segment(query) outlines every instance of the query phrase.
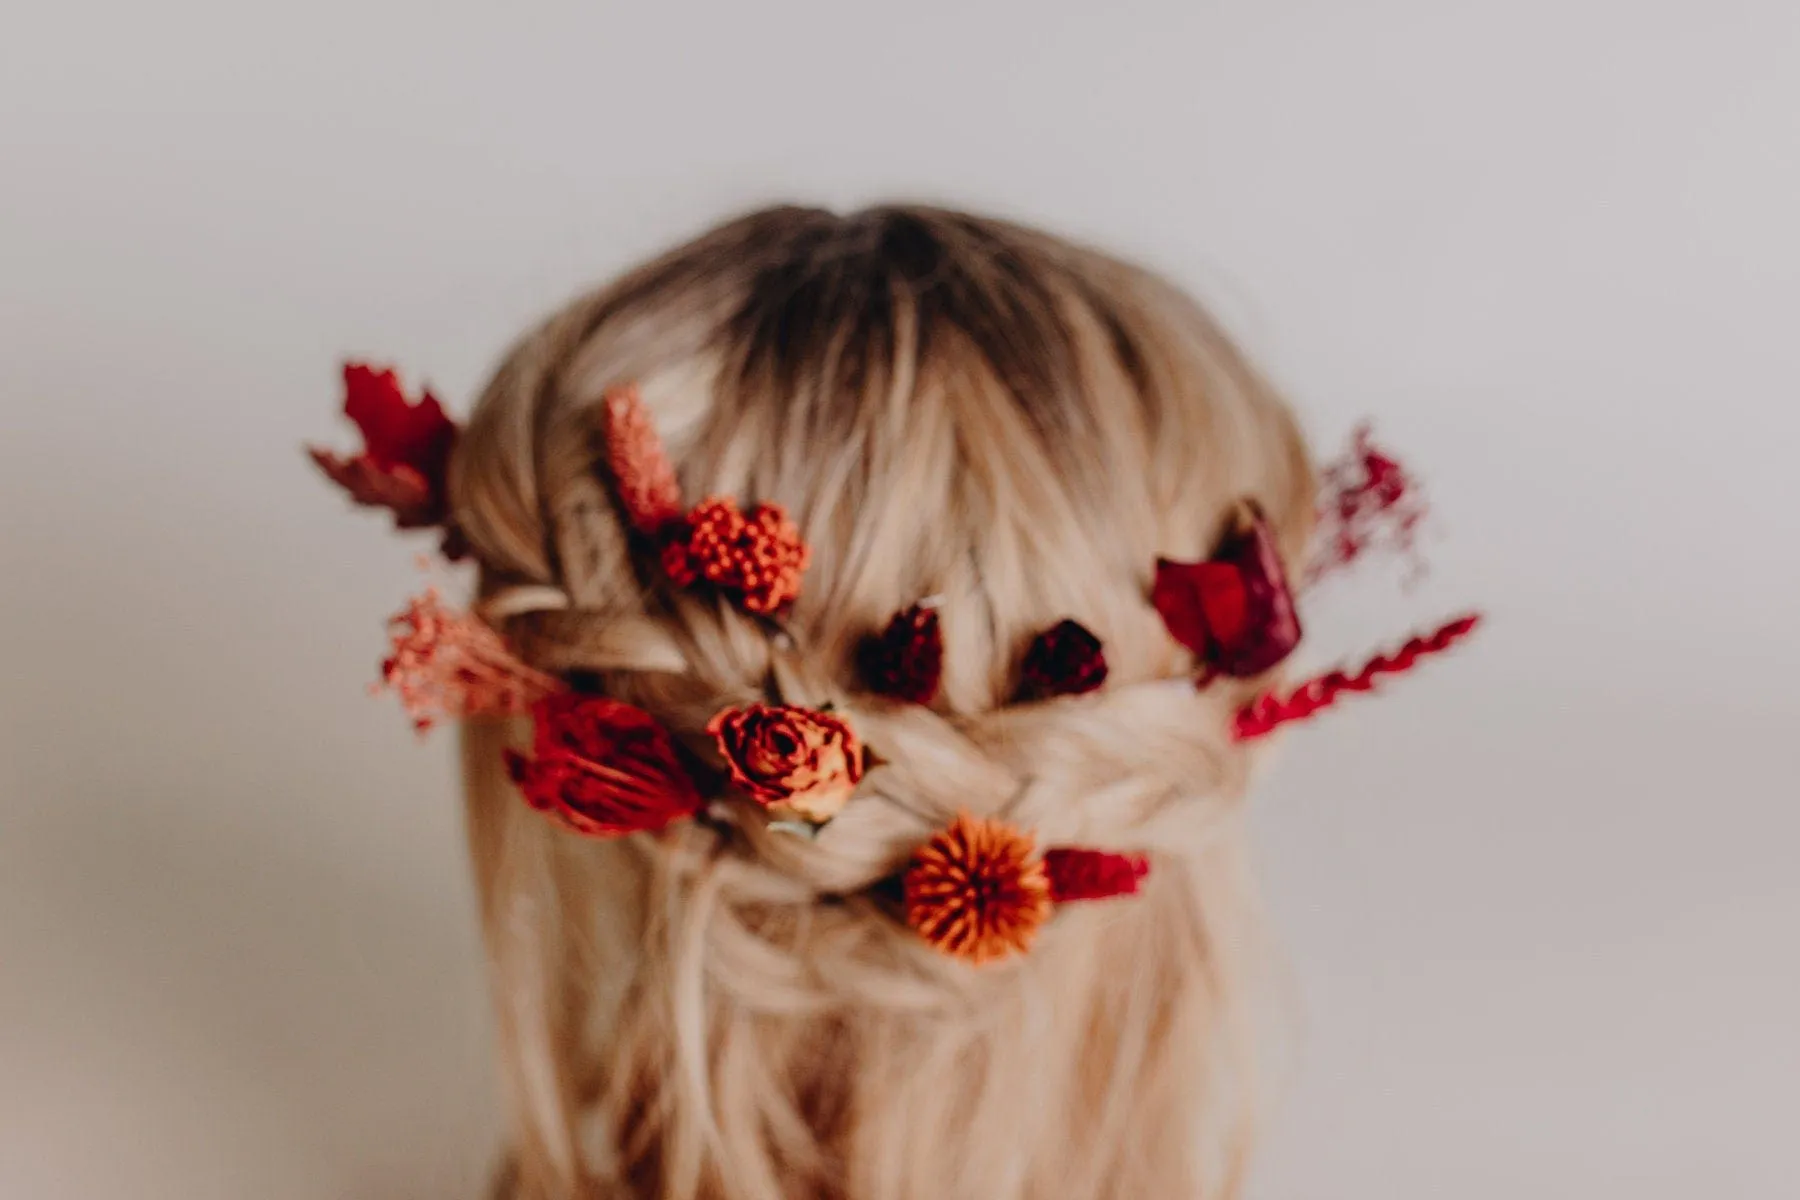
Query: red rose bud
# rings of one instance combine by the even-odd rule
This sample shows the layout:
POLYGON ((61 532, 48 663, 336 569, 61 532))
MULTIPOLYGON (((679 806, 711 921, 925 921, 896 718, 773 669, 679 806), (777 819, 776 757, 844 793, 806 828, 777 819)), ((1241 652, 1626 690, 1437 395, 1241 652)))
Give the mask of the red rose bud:
POLYGON ((1210 560, 1194 564, 1159 559, 1151 600, 1174 638, 1193 652, 1211 670, 1233 677, 1252 677, 1273 668, 1291 653, 1300 640, 1301 631, 1281 560, 1265 521, 1258 513, 1228 534, 1210 560))
POLYGON ((778 819, 803 820, 816 825, 830 820, 841 810, 862 779, 866 754, 855 734, 845 722, 832 714, 803 708, 754 704, 718 713, 708 727, 728 767, 734 784, 778 819))
POLYGON ((448 514, 447 473, 459 430, 428 390, 422 393, 416 405, 408 401, 395 372, 350 363, 344 367, 345 414, 360 428, 365 444, 362 453, 346 458, 316 447, 308 449, 315 463, 359 505, 387 508, 394 513, 397 527, 407 529, 442 525, 448 514))
POLYGON ((937 610, 916 605, 895 615, 883 632, 864 641, 858 651, 859 668, 869 689, 880 696, 927 706, 935 698, 940 684, 944 649, 937 610))
POLYGON ((1032 700, 1087 693, 1100 688, 1107 678, 1108 668, 1101 642, 1093 633, 1074 620, 1064 620, 1035 639, 1026 654, 1021 669, 1021 698, 1032 700))
POLYGON ((506 759, 509 773, 529 805, 580 835, 608 837, 661 829, 698 811, 704 802, 692 778, 680 761, 670 734, 652 714, 610 698, 560 693, 542 699, 533 707, 535 726, 533 758, 508 751, 506 759))
POLYGON ((1147 857, 1087 849, 1063 847, 1047 850, 1042 859, 1050 884, 1052 898, 1058 903, 1102 899, 1137 894, 1141 882, 1149 873, 1150 865, 1147 857))

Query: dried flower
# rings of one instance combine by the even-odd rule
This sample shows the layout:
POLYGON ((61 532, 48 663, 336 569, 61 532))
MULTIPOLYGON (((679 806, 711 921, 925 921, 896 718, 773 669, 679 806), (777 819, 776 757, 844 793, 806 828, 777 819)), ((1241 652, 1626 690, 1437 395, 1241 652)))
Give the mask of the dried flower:
POLYGON ((796 599, 811 553, 793 522, 778 504, 756 504, 746 514, 729 498, 712 498, 697 506, 684 521, 669 528, 663 551, 663 566, 671 581, 681 588, 703 580, 735 599, 746 611, 761 615, 775 614, 796 599))
POLYGON ((352 363, 344 366, 345 414, 360 428, 365 444, 362 453, 346 458, 319 447, 308 448, 313 461, 359 505, 387 508, 394 513, 396 526, 405 529, 442 525, 448 514, 447 471, 459 431, 427 389, 416 404, 408 401, 395 372, 352 363))
POLYGON ((1074 620, 1065 620, 1038 636, 1028 650, 1021 667, 1021 697, 1035 700, 1090 692, 1102 686, 1107 677, 1108 667, 1100 638, 1074 620))
POLYGON ((1149 874, 1150 864, 1145 856, 1071 847, 1048 849, 1043 858, 1053 900, 1057 903, 1104 899, 1138 893, 1140 882, 1149 874))
POLYGON ((1416 532, 1429 510, 1415 476, 1373 442, 1371 428, 1366 422, 1355 429, 1349 449, 1323 468, 1315 548, 1303 578, 1309 584, 1351 565, 1371 550, 1385 547, 1411 559, 1414 575, 1423 570, 1415 545, 1416 532))
POLYGON ((610 390, 604 398, 604 427, 608 466, 627 517, 634 530, 651 537, 682 517, 681 493, 675 472, 636 385, 628 385, 610 390))
POLYGON ((651 713, 610 698, 561 693, 542 698, 534 707, 534 758, 509 751, 506 759, 509 772, 529 805, 576 833, 596 838, 659 830, 698 811, 704 802, 689 772, 683 767, 670 734, 651 713))
POLYGON ((865 640, 859 648, 858 657, 861 673, 870 690, 885 697, 922 705, 929 705, 937 694, 941 678, 944 648, 938 614, 934 608, 915 605, 895 615, 882 633, 865 640))
POLYGON ((1195 653, 1207 670, 1234 677, 1252 677, 1272 668, 1288 656, 1300 640, 1301 632, 1285 573, 1273 539, 1262 516, 1253 512, 1228 534, 1209 561, 1188 564, 1159 558, 1151 600, 1174 638, 1195 653))
POLYGON ((1412 636, 1394 652, 1377 655, 1352 672, 1339 668, 1316 677, 1285 693, 1266 693, 1238 711, 1234 724, 1234 735, 1239 741, 1252 740, 1272 733, 1283 724, 1304 720, 1333 705, 1346 694, 1371 692, 1380 676, 1407 673, 1425 658, 1445 652, 1473 632, 1483 618, 1473 612, 1453 619, 1425 634, 1412 636))
POLYGON ((1034 839, 1002 821, 977 818, 964 813, 916 852, 902 879, 907 922, 922 937, 942 952, 982 964, 1027 950, 1052 909, 1050 885, 1043 863, 1034 857, 1034 839))
POLYGON ((863 778, 866 753, 847 723, 832 714, 803 708, 754 704, 721 712, 707 726, 728 766, 733 783, 777 819, 798 819, 817 824, 830 820, 840 811, 863 778))
POLYGON ((429 589, 390 620, 391 653, 382 665, 380 686, 393 687, 420 733, 429 730, 438 719, 523 714, 539 699, 559 689, 559 681, 524 664, 509 651, 499 633, 473 615, 444 608, 435 589, 429 589))

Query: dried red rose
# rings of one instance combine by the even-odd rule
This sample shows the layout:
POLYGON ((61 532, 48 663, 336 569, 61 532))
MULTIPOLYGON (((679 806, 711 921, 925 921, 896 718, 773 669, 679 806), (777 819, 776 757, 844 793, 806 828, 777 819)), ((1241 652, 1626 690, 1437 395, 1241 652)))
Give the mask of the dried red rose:
POLYGON ((778 504, 757 504, 745 513, 729 498, 712 498, 695 507, 684 520, 667 528, 662 557, 665 572, 679 588, 702 580, 735 599, 746 611, 761 615, 774 615, 798 597, 801 580, 811 555, 797 528, 778 504))
POLYGON ((1052 897, 1057 903, 1104 899, 1138 893, 1140 883, 1149 873, 1150 865, 1147 857, 1080 848, 1064 847, 1050 849, 1043 855, 1052 897))
POLYGON ((1033 700, 1091 692, 1101 687, 1107 678, 1108 667, 1100 639, 1075 620, 1065 620, 1038 636, 1028 650, 1021 667, 1020 697, 1033 700))
POLYGON ((1229 532, 1214 555, 1206 562, 1184 563, 1159 558, 1151 600, 1174 638, 1194 652, 1208 670, 1234 677, 1252 677, 1270 669, 1286 658, 1300 641, 1301 632, 1285 572, 1268 527, 1260 515, 1252 513, 1238 527, 1229 532))
POLYGON ((708 726, 729 769, 732 781, 748 796, 780 819, 799 819, 819 825, 837 815, 863 778, 865 751, 847 723, 832 714, 804 708, 755 704, 718 713, 708 726))
POLYGON ((859 666, 867 687, 880 696, 927 706, 935 698, 940 684, 944 649, 938 614, 936 609, 915 605, 895 615, 883 632, 864 641, 858 651, 859 666))
POLYGON ((906 921, 925 940, 944 953, 980 964, 1028 950, 1052 910, 1051 888, 1043 863, 1035 857, 1032 837, 1002 821, 977 818, 964 813, 917 851, 902 878, 906 921))
POLYGON ((360 454, 346 458, 315 446, 308 449, 315 463, 359 505, 389 508, 394 514, 397 527, 405 529, 442 525, 448 514, 447 471, 459 431, 427 389, 416 404, 408 402, 395 372, 352 363, 344 367, 345 413, 359 428, 366 444, 360 454))
POLYGON ((611 698, 560 693, 541 699, 533 708, 535 726, 533 758, 509 751, 506 757, 508 771, 530 805, 576 833, 597 838, 661 829, 698 811, 704 802, 691 776, 681 762, 669 732, 649 713, 611 698))

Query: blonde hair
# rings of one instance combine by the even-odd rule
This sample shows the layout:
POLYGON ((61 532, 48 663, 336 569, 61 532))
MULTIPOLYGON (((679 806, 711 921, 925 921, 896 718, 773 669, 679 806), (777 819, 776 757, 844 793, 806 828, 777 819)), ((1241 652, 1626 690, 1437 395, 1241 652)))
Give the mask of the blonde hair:
POLYGON ((520 723, 471 723, 464 733, 469 819, 515 1144, 504 1194, 526 1198, 653 1196, 685 1200, 1066 1200, 1235 1196, 1255 1111, 1255 916, 1240 818, 1248 755, 1225 735, 1244 685, 1190 686, 1191 664, 1145 599, 1156 557, 1204 557, 1243 497, 1261 504, 1291 565, 1311 526, 1313 474, 1291 415, 1198 305, 1152 273, 1033 230, 944 210, 895 206, 851 215, 781 207, 734 220, 566 308, 515 346, 480 400, 453 464, 454 517, 480 561, 489 611, 535 666, 585 674, 608 693, 648 709, 694 746, 719 708, 765 698, 841 708, 886 762, 814 842, 745 821, 729 835, 699 824, 607 842, 572 838, 521 804, 499 761, 520 723), (1041 840, 1150 851, 1156 864, 1141 896, 1062 911, 1026 957, 976 968, 928 948, 866 892, 958 811, 1005 814, 1041 840), (638 382, 692 497, 719 494, 786 505, 814 550, 804 589, 782 633, 725 605, 663 586, 632 542, 602 470, 601 397, 611 385, 638 382), (922 597, 937 597, 946 646, 942 694, 930 709, 860 696, 853 663, 858 640, 922 597), (1070 616, 1102 637, 1112 676, 1103 692, 1038 704, 1011 703, 1018 659, 1033 636, 1070 616))

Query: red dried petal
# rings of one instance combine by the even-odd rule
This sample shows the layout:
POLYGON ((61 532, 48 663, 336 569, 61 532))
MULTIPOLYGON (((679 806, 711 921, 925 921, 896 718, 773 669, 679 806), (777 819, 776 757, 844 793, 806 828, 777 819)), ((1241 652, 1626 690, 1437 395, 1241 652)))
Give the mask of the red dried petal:
POLYGON ((1265 521, 1259 515, 1228 534, 1210 560, 1193 564, 1159 559, 1151 599, 1173 638, 1194 652, 1209 670, 1238 678, 1263 674, 1286 658, 1299 643, 1301 631, 1283 565, 1265 521))
POLYGON ((1052 897, 1058 903, 1103 899, 1136 894, 1142 880, 1149 874, 1150 864, 1145 856, 1071 847, 1049 849, 1044 856, 1044 866, 1049 879, 1052 897))
POLYGON ((928 706, 936 696, 941 680, 944 647, 938 614, 935 609, 916 605, 895 615, 883 632, 864 640, 858 652, 859 666, 866 685, 875 693, 892 699, 928 706))

